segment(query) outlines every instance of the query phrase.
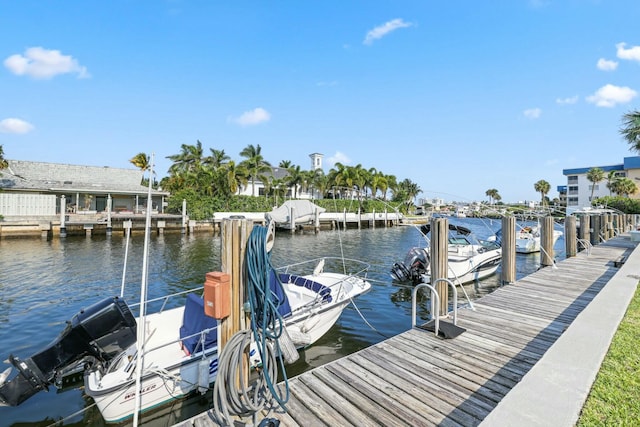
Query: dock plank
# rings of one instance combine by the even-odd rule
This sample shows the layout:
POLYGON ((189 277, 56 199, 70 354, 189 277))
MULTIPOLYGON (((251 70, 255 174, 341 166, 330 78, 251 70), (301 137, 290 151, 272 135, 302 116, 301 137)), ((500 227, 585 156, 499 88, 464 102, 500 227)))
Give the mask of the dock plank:
POLYGON ((630 250, 628 243, 613 240, 596 246, 588 254, 584 251, 557 264, 558 268, 544 268, 512 284, 504 286, 473 302, 473 309, 468 307, 458 311, 458 325, 467 330, 454 339, 446 340, 422 329, 414 328, 355 353, 306 372, 290 380, 291 398, 287 405, 287 413, 271 412, 271 416, 280 420, 282 426, 404 426, 408 425, 477 426, 490 414, 507 394, 521 381, 605 286, 618 270, 613 261, 630 250))

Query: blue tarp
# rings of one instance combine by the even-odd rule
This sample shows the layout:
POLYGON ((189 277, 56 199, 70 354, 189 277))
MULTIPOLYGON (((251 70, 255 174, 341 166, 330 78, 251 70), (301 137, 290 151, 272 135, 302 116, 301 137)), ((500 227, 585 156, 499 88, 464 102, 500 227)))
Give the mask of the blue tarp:
MULTIPOLYGON (((192 293, 187 295, 183 317, 183 324, 180 328, 180 336, 185 350, 190 354, 198 352, 202 350, 201 339, 201 334, 198 333, 204 330, 217 327, 217 320, 204 314, 204 299, 192 293), (194 334, 198 334, 192 337, 188 337, 194 334)), ((217 330, 213 329, 206 334, 204 340, 206 350, 217 343, 217 330)))

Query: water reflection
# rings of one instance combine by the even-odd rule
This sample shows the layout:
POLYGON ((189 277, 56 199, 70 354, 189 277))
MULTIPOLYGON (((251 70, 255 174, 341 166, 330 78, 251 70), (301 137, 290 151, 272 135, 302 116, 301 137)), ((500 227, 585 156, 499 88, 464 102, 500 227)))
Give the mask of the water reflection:
MULTIPOLYGON (((0 343, 0 360, 6 360, 11 353, 24 359, 49 343, 64 328, 65 322, 84 307, 102 298, 120 294, 125 261, 126 242, 122 235, 113 236, 73 237, 48 241, 34 240, 0 240, 0 343)), ((372 267, 368 277, 374 286, 371 291, 355 300, 355 305, 348 306, 334 327, 314 345, 301 352, 299 360, 286 369, 290 377, 366 347, 409 329, 411 325, 411 286, 392 282, 389 271, 394 262, 402 259, 411 247, 424 245, 425 241, 414 227, 393 227, 360 230, 324 231, 318 234, 292 235, 286 232, 278 233, 271 260, 277 266, 327 256, 342 256, 367 261, 372 267)), ((203 285, 206 272, 220 270, 220 239, 207 234, 195 235, 168 234, 152 237, 149 250, 149 297, 156 297, 203 285)), ((60 419, 65 426, 83 425, 100 426, 105 425, 93 402, 78 389, 57 393, 53 387, 50 392, 41 392, 15 408, 0 408, 0 425, 21 426, 47 426, 60 419)), ((176 402, 170 406, 142 417, 144 425, 170 425, 206 410, 211 404, 210 394, 176 402)), ((143 236, 133 235, 130 243, 126 262, 125 299, 131 303, 138 302, 141 276, 143 236)), ((465 289, 472 299, 481 296, 498 287, 498 274, 480 282, 466 285, 465 289)), ((517 256, 517 273, 519 278, 537 269, 539 254, 517 256)), ((467 219, 467 226, 478 227, 487 236, 499 228, 500 223, 495 221, 486 230, 487 224, 467 219)), ((417 313, 422 320, 427 318, 430 302, 421 290, 417 313)), ((564 247, 561 238, 556 247, 564 247)))

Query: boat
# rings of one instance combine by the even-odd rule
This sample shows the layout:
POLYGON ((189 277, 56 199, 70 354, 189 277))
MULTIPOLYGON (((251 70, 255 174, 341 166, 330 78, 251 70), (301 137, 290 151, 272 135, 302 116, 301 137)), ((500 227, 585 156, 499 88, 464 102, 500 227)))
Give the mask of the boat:
MULTIPOLYGON (((541 250, 541 230, 539 225, 535 225, 531 226, 524 226, 516 231, 516 239, 515 243, 516 253, 528 254, 542 251, 541 250)), ((563 234, 562 231, 553 229, 553 246, 563 234)))
MULTIPOLYGON (((62 383, 68 373, 84 372, 84 392, 93 399, 105 421, 109 423, 122 422, 140 413, 154 409, 193 393, 205 393, 215 381, 218 373, 218 320, 205 314, 206 302, 202 295, 204 285, 187 291, 131 305, 120 297, 105 298, 87 307, 72 317, 67 326, 51 344, 32 356, 22 359, 12 354, 9 358, 11 366, 0 375, 0 406, 17 406, 38 392, 62 383), (143 306, 150 307, 155 303, 163 306, 152 314, 132 314, 143 306), (13 367, 18 371, 10 380, 13 367), (144 339, 138 337, 141 328, 144 339)), ((268 272, 269 298, 273 298, 287 334, 296 349, 312 345, 332 327, 352 299, 370 290, 371 284, 366 278, 369 265, 361 261, 328 257, 272 269, 268 272)), ((254 354, 251 360, 255 363, 261 362, 254 354)), ((257 225, 254 230, 264 228, 257 225)))
MULTIPOLYGON (((448 262, 448 279, 455 284, 463 284, 483 279, 495 273, 501 263, 502 251, 500 245, 495 241, 479 239, 467 228, 459 225, 449 224, 447 264, 448 262)), ((409 250, 405 257, 403 262, 397 262, 393 264, 391 271, 392 278, 397 281, 410 281, 414 283, 430 283, 430 249, 428 244, 426 247, 415 247, 409 250)), ((421 233, 426 237, 430 232, 430 224, 425 224, 420 227, 421 233)))
POLYGON ((265 215, 268 220, 274 221, 276 227, 282 229, 296 229, 306 224, 312 224, 317 215, 326 211, 326 209, 316 205, 309 200, 289 200, 265 215))
MULTIPOLYGON (((521 226, 516 230, 515 237, 515 249, 516 253, 525 254, 535 253, 541 251, 541 228, 539 224, 532 225, 521 226)), ((556 243, 559 238, 564 235, 562 231, 553 229, 552 246, 556 243)), ((499 244, 502 238, 502 231, 499 229, 494 238, 499 244)))

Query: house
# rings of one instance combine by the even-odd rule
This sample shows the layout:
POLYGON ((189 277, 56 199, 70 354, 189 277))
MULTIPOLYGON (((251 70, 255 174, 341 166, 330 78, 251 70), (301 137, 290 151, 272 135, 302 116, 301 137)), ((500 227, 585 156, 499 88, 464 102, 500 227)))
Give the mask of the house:
MULTIPOLYGON (((0 215, 6 218, 15 217, 53 216, 60 215, 63 208, 65 214, 94 214, 104 212, 110 207, 111 212, 141 213, 146 209, 148 188, 142 185, 143 174, 142 170, 51 163, 15 160, 7 160, 9 167, 0 171, 0 215)), ((162 213, 165 199, 170 193, 152 189, 152 203, 154 212, 162 213)))
MULTIPOLYGON (((615 177, 626 177, 636 182, 640 180, 640 156, 624 157, 623 163, 619 164, 604 166, 593 166, 580 168, 566 169, 563 170, 563 175, 567 176, 566 196, 567 214, 586 207, 590 207, 592 200, 611 194, 607 186, 607 177, 609 173, 613 172, 615 177), (593 183, 587 179, 587 174, 591 169, 597 167, 601 169, 605 172, 605 180, 596 183, 593 183)), ((640 198, 640 194, 630 195, 631 198, 640 198)))
MULTIPOLYGON (((323 195, 319 191, 312 189, 303 189, 303 186, 299 185, 295 189, 287 187, 284 197, 289 198, 295 197, 299 199, 322 199, 323 195)), ((237 195, 258 196, 264 196, 266 191, 266 184, 260 180, 256 180, 253 184, 250 179, 248 184, 239 188, 237 195), (255 186, 255 195, 254 193, 255 186)), ((264 174, 275 182, 283 182, 290 174, 287 169, 278 167, 272 167, 270 172, 264 174)), ((319 153, 313 153, 309 155, 311 162, 311 170, 322 170, 322 163, 323 155, 319 153)))

